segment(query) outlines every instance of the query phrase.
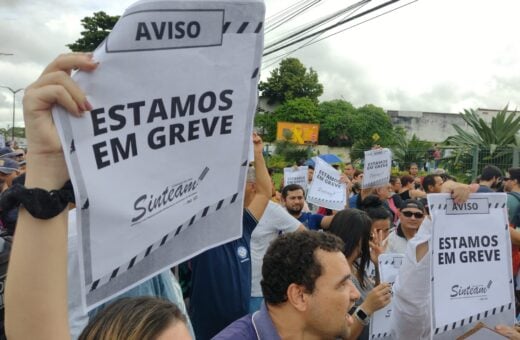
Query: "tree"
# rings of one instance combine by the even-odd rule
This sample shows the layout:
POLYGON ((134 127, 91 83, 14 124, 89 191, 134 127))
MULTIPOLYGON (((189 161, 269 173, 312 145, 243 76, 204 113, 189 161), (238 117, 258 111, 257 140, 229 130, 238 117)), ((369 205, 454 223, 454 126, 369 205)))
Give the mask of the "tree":
POLYGON ((269 113, 265 112, 261 114, 257 114, 255 118, 255 124, 263 134, 264 141, 273 142, 276 138, 276 134, 277 122, 288 122, 311 123, 319 123, 319 113, 316 105, 310 98, 299 98, 288 101, 277 108, 274 113, 269 113))
POLYGON ((357 109, 353 120, 349 129, 353 144, 351 154, 351 158, 354 159, 362 158, 364 156, 363 152, 370 149, 375 144, 383 146, 389 146, 394 144, 396 140, 394 130, 390 118, 382 108, 375 106, 371 104, 367 104, 357 109))
POLYGON ((311 68, 308 70, 297 58, 288 58, 281 61, 280 66, 272 71, 266 82, 259 82, 259 89, 264 97, 268 98, 268 104, 280 103, 284 103, 289 100, 299 98, 306 97, 310 99, 316 104, 318 103, 318 98, 323 92, 323 85, 319 82, 317 73, 311 68))
POLYGON ((455 125, 453 126, 457 134, 446 139, 445 144, 456 147, 453 154, 446 159, 446 165, 451 169, 468 174, 472 170, 472 177, 476 177, 476 173, 480 173, 482 167, 486 164, 494 164, 505 169, 512 164, 513 150, 520 148, 520 137, 518 133, 520 130, 520 116, 515 112, 509 112, 507 106, 492 118, 490 124, 486 123, 473 109, 467 110, 460 114, 463 120, 468 124, 468 128, 455 125), (474 158, 476 156, 480 167, 472 169, 470 168, 473 163, 474 158))
POLYGON ((348 146, 352 145, 352 139, 351 132, 352 122, 355 118, 356 114, 356 110, 352 104, 343 100, 333 100, 320 103, 318 107, 320 119, 319 144, 324 144, 330 146, 348 146))
POLYGON ((85 30, 81 34, 82 37, 77 40, 73 43, 65 46, 69 47, 73 52, 90 52, 95 50, 103 41, 108 35, 118 20, 120 16, 111 16, 102 11, 96 12, 91 17, 87 16, 80 21, 85 30))

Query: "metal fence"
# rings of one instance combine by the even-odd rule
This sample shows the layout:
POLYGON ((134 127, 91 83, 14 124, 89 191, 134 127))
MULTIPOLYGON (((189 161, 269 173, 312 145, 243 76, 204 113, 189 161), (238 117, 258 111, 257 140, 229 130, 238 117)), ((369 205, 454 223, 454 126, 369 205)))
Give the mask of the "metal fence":
MULTIPOLYGON (((441 149, 441 160, 435 160, 429 150, 421 149, 408 149, 394 152, 393 163, 394 171, 402 171, 407 170, 410 163, 416 163, 422 173, 431 173, 438 169, 443 169, 449 174, 456 177, 460 180, 465 182, 469 182, 475 179, 486 165, 492 164, 498 167, 505 173, 509 168, 520 166, 520 149, 510 148, 498 148, 492 149, 475 146, 467 149, 443 147, 441 149)), ((358 167, 362 168, 362 160, 357 160, 358 167)))

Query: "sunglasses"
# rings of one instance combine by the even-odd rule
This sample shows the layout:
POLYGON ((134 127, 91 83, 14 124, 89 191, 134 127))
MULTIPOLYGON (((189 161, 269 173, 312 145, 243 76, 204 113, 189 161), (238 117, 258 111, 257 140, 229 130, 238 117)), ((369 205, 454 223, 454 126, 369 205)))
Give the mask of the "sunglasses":
POLYGON ((402 211, 401 214, 408 218, 411 218, 413 216, 417 219, 422 219, 424 216, 425 215, 421 212, 420 212, 402 211))

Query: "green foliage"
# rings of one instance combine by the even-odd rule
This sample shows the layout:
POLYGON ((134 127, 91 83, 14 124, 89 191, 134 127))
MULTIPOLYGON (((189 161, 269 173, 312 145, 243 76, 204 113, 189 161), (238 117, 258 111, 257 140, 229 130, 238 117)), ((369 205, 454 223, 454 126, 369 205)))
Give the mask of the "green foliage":
POLYGON ((395 128, 396 142, 390 149, 392 150, 393 160, 399 164, 399 168, 403 169, 407 168, 409 164, 413 162, 418 163, 421 169, 425 161, 431 159, 429 152, 433 148, 433 143, 419 139, 414 133, 411 139, 406 139, 406 132, 401 128, 398 129, 395 128))
POLYGON ((65 46, 69 47, 73 52, 90 52, 95 50, 97 46, 99 46, 108 35, 118 20, 120 16, 111 16, 102 11, 96 12, 90 17, 88 16, 80 20, 85 30, 81 32, 81 37, 73 43, 65 46))
POLYGON ((364 158, 363 152, 370 149, 373 145, 377 144, 383 146, 390 146, 394 144, 396 140, 395 133, 390 118, 382 108, 370 104, 368 104, 357 109, 349 131, 351 131, 351 137, 353 141, 351 156, 352 159, 364 158))
POLYGON ((352 104, 343 100, 334 100, 330 101, 322 102, 318 105, 320 123, 319 140, 319 144, 323 144, 331 146, 349 146, 352 144, 351 131, 352 122, 356 114, 356 110, 352 104))
POLYGON ((507 106, 493 117, 490 124, 486 123, 473 109, 467 110, 460 114, 464 121, 468 124, 468 129, 457 125, 452 125, 458 134, 448 137, 445 144, 456 147, 454 153, 446 159, 445 164, 449 169, 468 175, 473 170, 473 177, 476 175, 474 170, 479 173, 485 164, 494 164, 500 167, 504 170, 512 163, 512 149, 520 147, 520 141, 518 133, 520 130, 520 117, 514 112, 508 112, 507 106), (478 169, 471 169, 474 157, 477 157, 479 165, 478 169))
MULTIPOLYGON (((3 135, 6 141, 11 139, 13 135, 13 128, 11 127, 8 129, 4 128, 0 128, 0 134, 3 135)), ((23 127, 15 127, 14 130, 14 136, 20 138, 25 138, 25 128, 23 127)))
POLYGON ((278 107, 273 114, 265 112, 257 114, 255 118, 255 125, 262 134, 263 139, 268 142, 273 142, 276 138, 276 134, 277 122, 319 123, 319 113, 316 105, 310 98, 299 98, 290 100, 278 107))
POLYGON ((291 166, 295 164, 298 164, 306 160, 312 156, 310 147, 294 144, 288 141, 275 141, 276 148, 274 156, 282 156, 286 163, 285 166, 291 166))
POLYGON ((268 104, 280 103, 284 103, 288 100, 305 97, 310 98, 316 105, 318 102, 318 98, 323 92, 323 85, 319 82, 317 73, 311 68, 308 70, 297 58, 286 58, 280 62, 280 66, 272 71, 266 82, 259 82, 259 89, 264 97, 268 98, 268 104))
POLYGON ((306 123, 319 123, 319 114, 317 106, 311 99, 307 98, 296 98, 288 101, 284 104, 279 107, 275 110, 274 115, 277 121, 293 122, 306 123))

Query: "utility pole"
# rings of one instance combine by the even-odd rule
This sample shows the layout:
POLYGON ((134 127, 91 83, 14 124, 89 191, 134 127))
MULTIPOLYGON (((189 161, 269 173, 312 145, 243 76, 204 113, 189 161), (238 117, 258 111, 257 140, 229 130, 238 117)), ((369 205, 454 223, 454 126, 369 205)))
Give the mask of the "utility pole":
POLYGON ((12 141, 14 141, 14 136, 15 118, 15 99, 16 93, 23 90, 23 88, 20 88, 16 90, 14 90, 10 87, 6 86, 0 86, 0 88, 4 88, 9 90, 12 93, 13 97, 13 115, 12 134, 12 141))

